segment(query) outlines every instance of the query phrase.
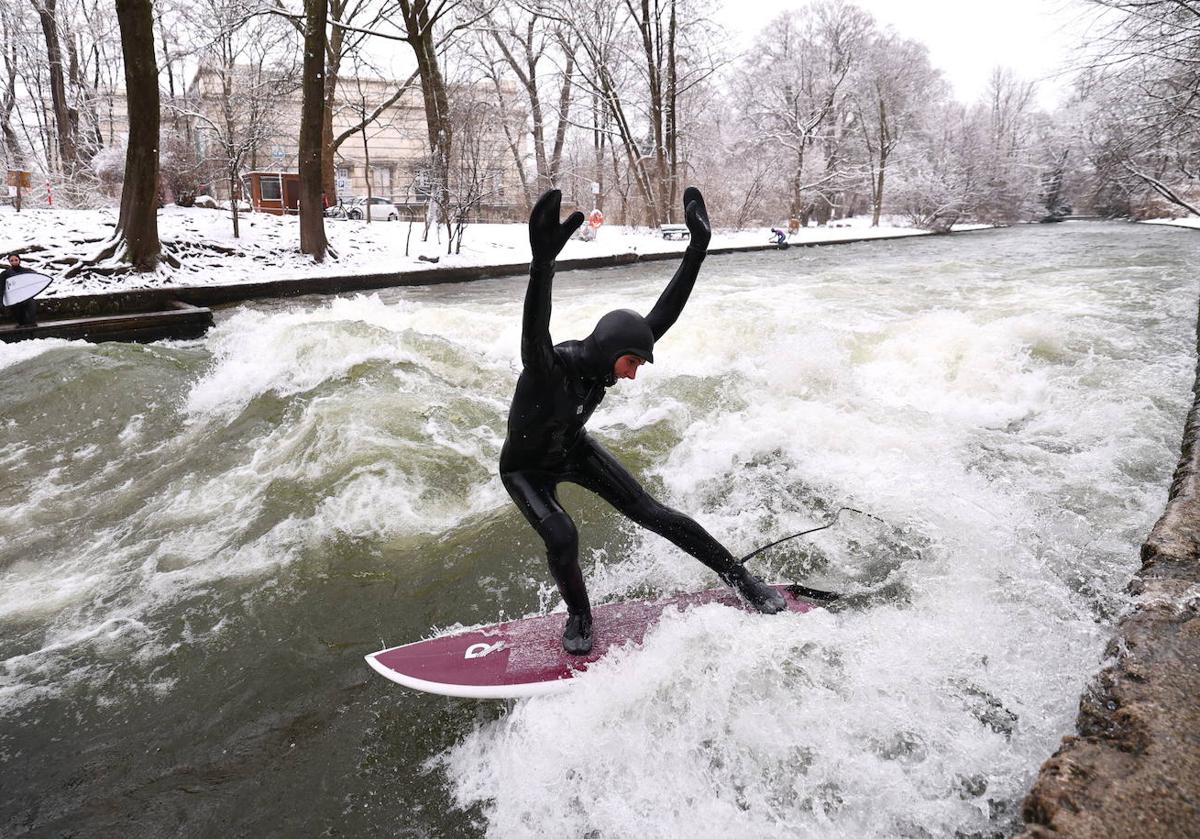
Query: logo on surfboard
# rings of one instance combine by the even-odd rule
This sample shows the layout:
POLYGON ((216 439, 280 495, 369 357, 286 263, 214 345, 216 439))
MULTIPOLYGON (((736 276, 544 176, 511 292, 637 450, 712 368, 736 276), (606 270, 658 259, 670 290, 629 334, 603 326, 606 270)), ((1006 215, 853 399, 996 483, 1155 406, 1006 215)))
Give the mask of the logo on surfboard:
POLYGON ((480 643, 473 644, 468 647, 464 654, 464 659, 472 659, 483 658, 491 654, 504 648, 504 641, 499 641, 494 644, 480 643))

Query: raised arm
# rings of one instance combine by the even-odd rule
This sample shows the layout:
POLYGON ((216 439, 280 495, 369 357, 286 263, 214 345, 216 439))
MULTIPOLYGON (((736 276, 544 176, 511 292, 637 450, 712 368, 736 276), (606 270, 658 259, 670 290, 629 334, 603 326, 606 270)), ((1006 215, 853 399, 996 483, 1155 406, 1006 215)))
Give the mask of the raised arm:
POLYGON ((532 255, 530 270, 530 281, 525 298, 521 344, 521 354, 523 365, 528 368, 548 370, 553 362, 553 344, 549 331, 552 284, 557 256, 566 242, 584 220, 582 212, 575 212, 563 223, 559 224, 561 192, 556 189, 546 192, 535 205, 530 215, 529 232, 532 255))
POLYGON ((696 187, 688 187, 684 193, 685 220, 690 234, 690 242, 679 267, 646 319, 653 332, 656 341, 674 324, 687 302, 705 256, 711 236, 711 231, 703 196, 696 187))

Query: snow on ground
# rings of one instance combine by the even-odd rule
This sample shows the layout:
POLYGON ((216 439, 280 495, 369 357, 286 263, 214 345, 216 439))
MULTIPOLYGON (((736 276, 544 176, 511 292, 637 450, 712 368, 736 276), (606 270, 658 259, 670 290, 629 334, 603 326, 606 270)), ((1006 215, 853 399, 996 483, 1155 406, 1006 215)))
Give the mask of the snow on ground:
MULTIPOLYGON (((164 265, 156 273, 82 277, 56 281, 43 295, 48 297, 170 286, 220 285, 300 278, 428 270, 436 268, 521 263, 531 258, 525 223, 470 225, 465 232, 461 254, 446 255, 446 229, 431 231, 428 242, 421 242, 422 224, 384 221, 325 220, 326 234, 337 257, 319 265, 299 252, 298 218, 255 213, 240 217, 240 238, 233 238, 230 211, 168 206, 159 212, 159 238, 173 246, 184 264, 177 270, 164 265), (440 258, 437 265, 417 259, 421 256, 440 258)), ((83 210, 29 209, 17 213, 10 207, 0 207, 0 252, 23 251, 25 265, 57 277, 75 260, 93 257, 112 233, 117 219, 117 209, 83 210)), ((603 225, 594 241, 570 240, 560 256, 562 260, 629 253, 683 252, 687 241, 664 241, 656 230, 603 225)), ((902 227, 870 228, 868 217, 803 229, 788 240, 794 243, 830 242, 856 238, 925 235, 925 231, 902 227)), ((710 248, 767 245, 770 237, 767 227, 736 231, 715 230, 710 248)))
POLYGON ((1170 219, 1158 219, 1148 220, 1142 223, 1182 227, 1194 229, 1200 229, 1200 216, 1189 216, 1189 217, 1170 219))

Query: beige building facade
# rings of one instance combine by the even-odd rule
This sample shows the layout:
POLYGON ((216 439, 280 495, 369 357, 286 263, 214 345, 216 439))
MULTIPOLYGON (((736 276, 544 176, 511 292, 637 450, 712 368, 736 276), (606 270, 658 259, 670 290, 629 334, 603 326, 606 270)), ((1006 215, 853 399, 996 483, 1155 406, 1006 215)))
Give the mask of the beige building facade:
MULTIPOLYGON (((412 84, 396 102, 387 106, 363 129, 359 126, 393 96, 402 82, 341 77, 333 120, 333 137, 345 137, 335 148, 336 196, 326 196, 329 205, 370 195, 415 210, 426 205, 431 185, 427 131, 420 85, 412 84)), ((256 84, 249 71, 239 68, 231 96, 225 97, 220 73, 201 70, 191 88, 192 110, 189 126, 198 155, 210 164, 209 194, 224 201, 229 198, 228 159, 242 149, 239 171, 297 173, 301 96, 299 86, 262 80, 256 84)), ((452 89, 455 106, 455 147, 451 167, 451 199, 473 194, 477 217, 503 218, 523 212, 524 198, 509 137, 517 141, 519 153, 524 154, 523 113, 501 113, 489 100, 487 88, 452 89)))

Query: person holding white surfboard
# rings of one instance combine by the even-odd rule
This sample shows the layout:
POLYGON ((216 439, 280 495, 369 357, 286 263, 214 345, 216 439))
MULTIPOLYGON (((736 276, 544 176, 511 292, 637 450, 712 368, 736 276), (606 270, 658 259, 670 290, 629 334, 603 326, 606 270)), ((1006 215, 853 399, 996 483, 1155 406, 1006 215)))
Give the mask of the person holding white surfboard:
POLYGON ((783 595, 746 570, 733 555, 693 519, 656 501, 613 456, 585 432, 586 423, 610 387, 620 379, 634 379, 641 364, 654 361, 653 346, 676 321, 688 299, 707 251, 711 230, 701 191, 689 186, 682 195, 690 241, 679 268, 647 316, 623 308, 605 314, 586 339, 553 344, 550 334, 551 292, 557 255, 585 218, 579 211, 560 223, 561 191, 548 190, 532 209, 529 225, 532 259, 524 307, 521 352, 523 366, 508 417, 508 433, 500 457, 500 477, 512 499, 546 544, 549 567, 569 611, 562 638, 566 652, 585 656, 592 648, 592 612, 578 558, 578 532, 557 498, 556 486, 565 480, 591 490, 638 524, 664 537, 707 566, 759 611, 772 614, 787 608, 783 595))
POLYGON ((6 312, 10 312, 20 326, 36 326, 36 303, 35 296, 47 287, 51 279, 21 265, 21 257, 13 252, 7 256, 8 266, 0 274, 0 299, 6 312), (25 278, 19 275, 32 275, 25 278))

